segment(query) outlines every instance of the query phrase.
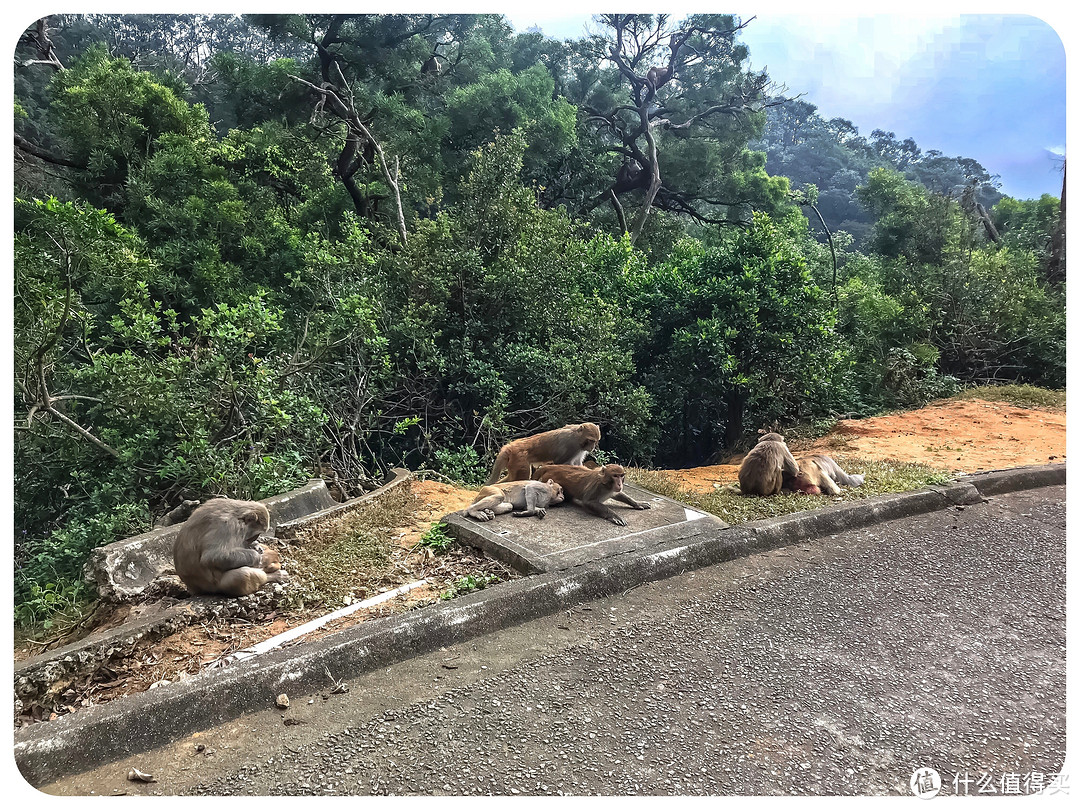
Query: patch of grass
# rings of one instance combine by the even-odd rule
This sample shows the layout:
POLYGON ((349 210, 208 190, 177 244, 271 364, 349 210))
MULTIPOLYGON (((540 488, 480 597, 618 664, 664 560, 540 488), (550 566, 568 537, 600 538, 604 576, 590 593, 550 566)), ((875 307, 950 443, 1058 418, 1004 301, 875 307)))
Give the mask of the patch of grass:
POLYGON ((469 593, 476 590, 484 589, 489 585, 501 581, 499 576, 482 574, 474 575, 470 574, 465 576, 459 577, 453 582, 448 590, 444 591, 440 594, 440 599, 447 600, 469 593))
POLYGON ((784 493, 771 497, 745 497, 727 487, 705 494, 687 491, 661 471, 634 469, 630 471, 631 481, 645 488, 711 514, 730 524, 740 524, 750 521, 817 509, 839 502, 862 500, 882 494, 909 491, 932 485, 946 484, 953 479, 949 474, 920 464, 896 461, 868 461, 836 457, 837 462, 849 473, 867 475, 863 486, 855 488, 842 488, 842 494, 834 498, 793 493, 784 493))
POLYGON ((415 499, 404 487, 400 492, 369 505, 363 510, 350 515, 339 525, 319 531, 304 542, 293 546, 286 556, 286 568, 292 580, 285 600, 292 608, 321 604, 336 607, 346 603, 347 598, 363 598, 398 584, 392 559, 396 547, 391 538, 395 529, 403 524, 407 515, 415 508, 415 499))
POLYGON ((1015 385, 1004 385, 984 386, 967 389, 951 398, 955 400, 966 400, 979 399, 987 401, 1001 401, 1020 407, 1043 408, 1066 408, 1066 391, 1047 389, 1025 384, 1015 385))

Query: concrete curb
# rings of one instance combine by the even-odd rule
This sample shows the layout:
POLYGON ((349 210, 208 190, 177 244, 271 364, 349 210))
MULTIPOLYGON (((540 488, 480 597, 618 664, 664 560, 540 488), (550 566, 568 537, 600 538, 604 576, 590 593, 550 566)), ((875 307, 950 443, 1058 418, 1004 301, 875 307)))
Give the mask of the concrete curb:
MULTIPOLYGON (((197 621, 229 616, 252 618, 271 609, 284 591, 277 585, 243 598, 200 597, 177 600, 165 596, 159 609, 100 634, 81 639, 53 650, 38 654, 16 666, 14 672, 15 696, 21 700, 32 700, 57 692, 77 677, 92 672, 116 657, 125 654, 142 640, 160 638, 197 621)), ((387 482, 377 489, 356 498, 326 506, 329 496, 322 480, 313 481, 302 488, 263 500, 276 520, 274 537, 299 543, 313 532, 331 528, 362 514, 365 509, 396 497, 411 484, 412 472, 396 467, 387 482), (317 512, 304 511, 318 507, 317 512)), ((182 523, 156 531, 156 542, 168 541, 157 555, 171 566, 171 544, 182 523)), ((120 548, 129 555, 149 535, 140 535, 102 548, 120 548)))
POLYGON ((954 484, 826 507, 818 511, 764 520, 664 543, 648 551, 623 554, 570 569, 517 580, 417 611, 367 622, 304 645, 282 649, 220 669, 209 670, 190 679, 19 730, 15 735, 15 760, 26 781, 35 786, 173 741, 196 731, 272 705, 281 690, 296 694, 316 691, 329 685, 331 678, 346 678, 452 644, 686 571, 821 536, 981 500, 981 496, 1065 483, 1065 464, 971 475, 954 484))

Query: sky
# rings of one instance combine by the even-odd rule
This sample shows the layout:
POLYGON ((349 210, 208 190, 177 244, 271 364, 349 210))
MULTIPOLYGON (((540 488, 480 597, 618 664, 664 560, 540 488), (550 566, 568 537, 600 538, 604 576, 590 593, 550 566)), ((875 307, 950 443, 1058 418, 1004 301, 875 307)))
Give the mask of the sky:
MULTIPOLYGON (((1060 195, 1066 130, 1065 47, 1054 27, 1035 16, 989 13, 924 12, 890 16, 856 16, 850 13, 828 13, 811 16, 772 11, 782 5, 772 1, 757 8, 724 7, 751 21, 740 38, 750 50, 750 67, 766 70, 773 80, 787 87, 787 92, 817 106, 820 116, 848 118, 865 137, 875 128, 893 132, 900 141, 911 136, 922 150, 936 149, 950 156, 974 157, 992 174, 999 174, 1002 192, 1018 198, 1060 195)), ((591 15, 566 13, 571 4, 556 7, 511 9, 504 12, 519 31, 537 24, 547 35, 562 38, 582 36, 591 15)), ((1031 4, 1011 3, 1012 9, 1033 8, 1031 4)))

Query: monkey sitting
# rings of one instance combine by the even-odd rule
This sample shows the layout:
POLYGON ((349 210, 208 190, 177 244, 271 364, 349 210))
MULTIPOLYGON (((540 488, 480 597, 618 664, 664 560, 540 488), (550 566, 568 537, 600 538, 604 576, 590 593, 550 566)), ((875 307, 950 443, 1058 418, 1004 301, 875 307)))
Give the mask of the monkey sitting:
POLYGON ((565 498, 571 500, 592 513, 609 521, 618 526, 627 526, 626 521, 603 502, 611 498, 626 504, 637 510, 651 509, 651 504, 638 502, 623 491, 625 474, 624 468, 617 464, 608 464, 595 470, 573 465, 543 465, 536 472, 537 478, 554 482, 561 485, 565 498))
POLYGON ((495 516, 509 512, 516 517, 536 516, 539 520, 546 516, 546 507, 562 503, 564 499, 562 487, 550 480, 545 482, 531 480, 527 481, 506 482, 481 488, 472 504, 460 513, 482 522, 492 520, 495 516))
POLYGON ((796 476, 784 475, 783 490, 800 492, 804 494, 817 495, 823 492, 831 496, 842 494, 837 484, 853 487, 861 486, 865 480, 865 475, 847 473, 830 457, 823 455, 812 455, 798 459, 800 473, 796 476))
POLYGON ((503 470, 507 471, 506 481, 525 480, 532 478, 532 465, 559 464, 582 465, 586 455, 597 448, 601 435, 598 426, 590 421, 579 424, 569 424, 561 428, 512 441, 502 447, 496 458, 493 469, 486 483, 490 485, 498 482, 503 470))
POLYGON ((769 496, 780 493, 786 475, 793 479, 800 475, 800 468, 787 447, 782 435, 775 433, 768 433, 761 436, 756 444, 744 458, 739 468, 738 477, 741 494, 769 496))
POLYGON ((266 506, 258 502, 220 498, 211 500, 197 508, 183 525, 174 544, 174 568, 192 595, 215 594, 242 596, 252 594, 267 583, 287 581, 288 576, 281 568, 279 553, 258 543, 258 538, 269 529, 270 519, 266 506))

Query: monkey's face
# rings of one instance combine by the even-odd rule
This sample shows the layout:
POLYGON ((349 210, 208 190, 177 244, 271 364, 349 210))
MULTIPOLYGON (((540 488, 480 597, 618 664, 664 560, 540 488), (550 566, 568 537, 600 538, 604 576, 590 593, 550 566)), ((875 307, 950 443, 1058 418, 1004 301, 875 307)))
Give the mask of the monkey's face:
POLYGON ((602 468, 602 480, 605 487, 610 487, 613 494, 621 492, 624 486, 625 472, 624 468, 620 465, 614 464, 609 464, 602 468))
POLYGON ((553 480, 548 480, 546 483, 551 493, 549 505, 556 505, 561 503, 564 501, 565 497, 562 486, 553 480))
POLYGON ((593 423, 582 423, 578 428, 579 435, 582 449, 586 451, 591 451, 596 449, 601 437, 600 431, 597 425, 593 423))
POLYGON ((257 508, 253 508, 241 516, 241 520, 247 526, 246 539, 249 541, 253 541, 261 535, 268 532, 270 524, 270 518, 269 513, 265 505, 259 504, 257 508))

